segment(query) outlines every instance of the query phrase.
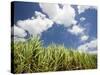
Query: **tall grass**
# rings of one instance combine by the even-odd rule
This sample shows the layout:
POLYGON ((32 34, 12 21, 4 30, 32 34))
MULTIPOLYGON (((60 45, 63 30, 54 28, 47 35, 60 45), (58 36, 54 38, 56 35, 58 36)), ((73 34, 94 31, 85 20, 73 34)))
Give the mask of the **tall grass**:
POLYGON ((12 56, 12 72, 15 73, 26 73, 39 72, 56 71, 73 70, 88 69, 92 69, 97 68, 97 55, 95 54, 81 53, 75 50, 66 48, 66 47, 63 46, 65 45, 60 45, 52 44, 47 47, 43 47, 43 42, 39 39, 41 38, 35 37, 37 38, 32 38, 26 42, 14 42, 11 44, 12 56))

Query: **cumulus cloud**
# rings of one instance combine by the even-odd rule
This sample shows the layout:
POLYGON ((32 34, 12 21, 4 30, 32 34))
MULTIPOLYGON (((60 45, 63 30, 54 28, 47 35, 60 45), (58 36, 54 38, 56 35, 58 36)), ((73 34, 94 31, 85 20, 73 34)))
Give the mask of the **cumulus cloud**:
POLYGON ((59 8, 58 4, 54 4, 46 3, 40 3, 40 5, 39 3, 40 7, 44 13, 45 13, 51 18, 55 17, 58 12, 59 12, 59 8))
POLYGON ((89 36, 87 35, 81 35, 81 39, 80 37, 81 41, 85 41, 88 40, 89 36))
MULTIPOLYGON (((85 28, 81 27, 81 25, 77 25, 78 22, 75 20, 75 16, 76 16, 74 8, 70 5, 63 4, 62 3, 60 8, 59 4, 55 4, 45 3, 47 4, 43 3, 40 3, 39 5, 42 10, 45 14, 38 11, 35 11, 35 15, 28 19, 24 20, 18 20, 16 24, 16 26, 15 24, 12 28, 12 32, 14 32, 14 37, 15 39, 20 39, 22 38, 17 38, 19 37, 23 37, 23 38, 27 36, 27 31, 30 35, 34 36, 37 35, 41 35, 41 33, 47 30, 51 27, 52 27, 54 22, 57 24, 64 25, 66 28, 67 26, 68 31, 72 34, 77 35, 81 34, 80 38, 82 41, 86 41, 88 39, 88 35, 87 37, 84 33, 85 28), (47 14, 49 18, 46 17, 45 13, 46 14, 47 14), (16 38, 15 36, 17 36, 16 38)), ((78 6, 78 12, 81 13, 85 11, 87 9, 91 7, 86 6, 78 6)), ((81 16, 80 21, 83 21, 87 19, 83 17, 82 17, 81 16)), ((91 8, 93 8, 92 6, 91 8)))
POLYGON ((37 17, 36 19, 31 19, 23 20, 19 20, 17 23, 17 25, 23 29, 28 31, 31 35, 34 35, 41 34, 44 30, 45 32, 48 28, 52 27, 53 23, 52 21, 46 18, 42 19, 41 17, 37 17))
POLYGON ((79 25, 74 25, 70 28, 68 28, 68 32, 69 32, 74 35, 79 36, 80 41, 84 42, 88 40, 89 36, 85 34, 85 28, 84 28, 79 25))
POLYGON ((85 29, 81 27, 78 25, 73 25, 75 26, 71 26, 73 27, 67 30, 72 34, 77 35, 82 34, 85 29))
MULTIPOLYGON (((58 24, 63 25, 66 27, 67 27, 68 31, 69 32, 74 35, 79 36, 79 37, 81 41, 85 41, 88 40, 89 36, 84 34, 86 33, 83 31, 86 29, 80 26, 82 25, 78 24, 77 26, 78 21, 75 20, 75 16, 76 16, 74 8, 71 7, 71 5, 62 4, 61 3, 59 7, 59 4, 54 4, 46 3, 48 4, 42 3, 38 4, 40 5, 40 7, 44 13, 48 15, 51 20, 58 24)), ((78 12, 80 13, 85 11, 87 9, 91 7, 88 6, 78 6, 78 12)), ((80 20, 82 22, 86 20, 86 18, 85 17, 81 17, 80 20)), ((92 6, 91 8, 93 8, 92 6)))
POLYGON ((82 17, 81 16, 80 21, 82 21, 82 22, 86 20, 86 18, 84 17, 82 17))
POLYGON ((21 36, 25 37, 27 33, 24 32, 27 31, 30 35, 34 36, 35 35, 41 35, 42 32, 45 31, 51 27, 52 27, 53 23, 53 21, 47 18, 46 17, 45 15, 40 12, 36 11, 34 16, 30 18, 25 20, 21 20, 17 21, 16 26, 15 25, 11 28, 14 28, 14 31, 11 32, 14 32, 14 37, 16 34, 19 38, 19 36, 23 37, 21 36))
POLYGON ((81 45, 78 47, 78 50, 86 52, 95 53, 97 50, 97 39, 93 40, 91 40, 91 41, 81 45))
POLYGON ((78 10, 79 15, 80 14, 84 12, 86 11, 84 10, 91 9, 97 9, 97 7, 95 6, 86 6, 82 5, 84 6, 77 6, 78 10))
POLYGON ((61 7, 57 4, 52 4, 46 3, 48 4, 42 3, 38 4, 40 5, 40 7, 44 13, 46 13, 49 17, 51 19, 56 23, 58 24, 62 24, 66 27, 68 27, 72 25, 72 24, 76 24, 77 21, 75 19, 75 10, 69 5, 64 4, 62 8, 59 8, 61 7))
POLYGON ((15 25, 14 25, 11 30, 11 32, 14 36, 22 38, 26 36, 27 35, 24 29, 21 28, 15 25))

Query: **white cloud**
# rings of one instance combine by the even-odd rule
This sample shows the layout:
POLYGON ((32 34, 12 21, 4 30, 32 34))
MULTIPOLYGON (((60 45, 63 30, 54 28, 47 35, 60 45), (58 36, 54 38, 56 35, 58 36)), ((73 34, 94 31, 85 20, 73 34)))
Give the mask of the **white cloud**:
POLYGON ((85 17, 82 17, 81 16, 80 21, 83 21, 87 19, 85 17))
POLYGON ((11 30, 12 35, 16 36, 22 38, 20 37, 25 37, 27 35, 25 31, 26 30, 24 30, 21 28, 15 25, 14 25, 11 30))
MULTIPOLYGON (((34 36, 34 35, 41 35, 41 34, 43 31, 45 31, 51 27, 52 27, 53 24, 53 21, 45 17, 45 15, 40 12, 37 11, 35 12, 35 16, 31 17, 31 19, 26 19, 26 20, 19 20, 19 21, 18 20, 16 25, 16 29, 14 29, 14 36, 16 34, 17 36, 24 36, 25 35, 25 31, 28 31, 30 35, 33 35, 34 36), (18 30, 18 27, 20 27, 20 29, 18 30), (18 33, 21 32, 21 33, 18 33), (26 30, 24 31, 24 30, 26 30), (22 31, 23 30, 23 31, 22 31)), ((14 26, 15 27, 15 25, 14 26)), ((13 28, 13 27, 12 27, 13 28)))
POLYGON ((84 41, 88 40, 89 36, 87 35, 82 35, 80 39, 82 40, 80 41, 84 41))
MULTIPOLYGON (((35 11, 35 16, 37 17, 46 18, 46 15, 42 14, 41 12, 35 11)), ((34 17, 33 19, 35 19, 34 17)))
POLYGON ((71 29, 68 29, 69 32, 75 35, 82 34, 84 30, 84 28, 83 28, 78 25, 74 25, 74 27, 73 25, 71 29))
POLYGON ((45 19, 37 18, 38 19, 30 20, 32 19, 25 20, 21 20, 17 22, 17 25, 23 29, 28 31, 31 35, 35 35, 40 34, 44 31, 45 31, 49 28, 52 27, 53 22, 50 20, 46 18, 45 19))
POLYGON ((97 48, 97 39, 93 40, 84 44, 80 45, 78 48, 79 51, 89 52, 92 53, 98 51, 96 50, 97 48))
POLYGON ((84 10, 91 9, 97 9, 97 7, 95 6, 85 6, 84 5, 76 7, 78 8, 78 13, 80 14, 84 12, 86 11, 84 10))
POLYGON ((81 27, 81 25, 74 25, 70 28, 68 28, 68 32, 69 32, 74 35, 79 36, 80 41, 84 42, 84 41, 88 40, 89 36, 85 34, 84 30, 85 32, 85 28, 81 27))
MULTIPOLYGON (((85 28, 81 27, 81 25, 77 25, 76 26, 77 22, 75 19, 75 14, 76 16, 74 8, 73 9, 70 5, 62 4, 62 5, 61 9, 58 4, 52 4, 46 3, 48 4, 42 3, 40 3, 40 7, 44 13, 45 13, 50 17, 51 21, 52 19, 55 23, 63 25, 68 28, 68 30, 71 34, 78 35, 80 34, 80 37, 81 41, 86 41, 87 40, 89 36, 86 36, 84 32, 85 28), (69 27, 73 26, 72 27, 72 28, 69 27)), ((85 17, 81 17, 80 20, 81 21, 83 21, 87 19, 85 17)), ((79 7, 81 12, 81 9, 83 12, 83 8, 82 7, 79 7)), ((85 6, 84 8, 86 8, 85 6)))
MULTIPOLYGON (((84 34, 84 32, 85 28, 81 27, 80 25, 76 25, 77 21, 75 19, 75 14, 76 16, 75 12, 74 8, 73 8, 69 5, 63 4, 61 9, 58 4, 54 4, 46 3, 47 4, 43 3, 38 4, 40 5, 40 7, 45 14, 44 13, 43 15, 43 13, 36 11, 35 10, 35 15, 30 18, 25 20, 21 20, 17 21, 16 26, 18 28, 20 28, 20 30, 16 29, 18 30, 14 30, 14 33, 19 36, 24 37, 28 34, 24 32, 27 31, 28 31, 30 35, 41 35, 41 33, 47 30, 51 27, 52 27, 53 23, 54 22, 58 24, 64 25, 64 26, 68 28, 68 30, 71 34, 78 35, 80 34, 82 35, 81 37, 80 39, 84 41, 88 39, 88 36, 83 35, 81 34, 84 34), (46 14, 50 17, 49 18, 48 17, 47 19, 46 14)), ((81 13, 85 11, 87 9, 91 7, 84 6, 80 7, 82 6, 78 6, 78 10, 80 14, 81 13)), ((80 20, 83 21, 87 18, 81 17, 80 20)))
POLYGON ((50 19, 46 18, 45 15, 39 12, 36 12, 35 14, 36 18, 24 20, 19 20, 17 23, 17 25, 23 29, 28 31, 31 35, 35 35, 40 34, 44 31, 45 31, 49 28, 52 27, 53 23, 50 19))
POLYGON ((50 18, 51 19, 58 24, 62 24, 66 27, 72 26, 71 25, 76 23, 75 16, 75 10, 69 5, 65 5, 64 3, 63 8, 60 8, 58 4, 52 4, 46 3, 48 4, 42 3, 40 3, 40 7, 44 13, 46 13, 50 18))
POLYGON ((44 13, 45 13, 51 18, 55 17, 57 14, 58 12, 59 14, 59 8, 58 4, 54 4, 46 3, 40 3, 40 5, 39 3, 40 7, 44 13))

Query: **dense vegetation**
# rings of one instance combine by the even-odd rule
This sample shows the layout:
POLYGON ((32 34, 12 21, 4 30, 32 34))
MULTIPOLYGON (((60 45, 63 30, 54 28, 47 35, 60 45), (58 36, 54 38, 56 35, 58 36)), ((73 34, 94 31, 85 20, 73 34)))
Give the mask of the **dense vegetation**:
POLYGON ((45 47, 44 48, 43 43, 39 38, 35 37, 37 38, 32 38, 26 42, 14 42, 11 44, 12 56, 12 72, 15 73, 26 73, 39 72, 56 71, 73 70, 88 69, 92 69, 97 68, 97 55, 95 54, 90 54, 81 52, 81 53, 75 50, 66 48, 62 45, 60 45, 52 44, 47 47, 45 47))

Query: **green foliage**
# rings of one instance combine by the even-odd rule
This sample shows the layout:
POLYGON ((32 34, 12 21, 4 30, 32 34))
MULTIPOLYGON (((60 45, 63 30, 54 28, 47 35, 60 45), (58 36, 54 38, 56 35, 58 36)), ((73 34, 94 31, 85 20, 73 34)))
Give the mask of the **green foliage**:
POLYGON ((56 71, 73 70, 88 69, 92 69, 97 68, 97 55, 95 54, 81 53, 76 50, 66 48, 62 45, 57 45, 52 43, 52 44, 47 47, 43 47, 43 44, 41 40, 39 39, 41 38, 36 37, 34 38, 32 38, 25 42, 15 42, 11 44, 12 55, 13 73, 26 73, 39 72, 56 71))

